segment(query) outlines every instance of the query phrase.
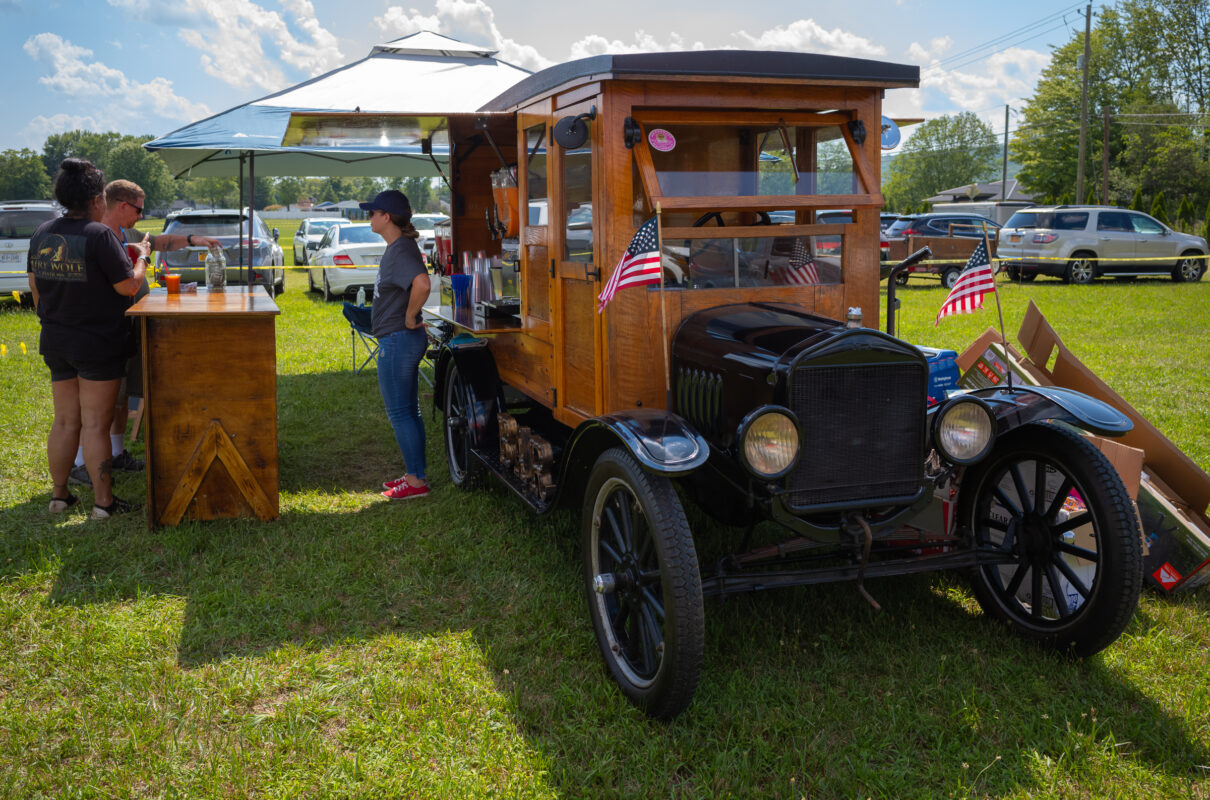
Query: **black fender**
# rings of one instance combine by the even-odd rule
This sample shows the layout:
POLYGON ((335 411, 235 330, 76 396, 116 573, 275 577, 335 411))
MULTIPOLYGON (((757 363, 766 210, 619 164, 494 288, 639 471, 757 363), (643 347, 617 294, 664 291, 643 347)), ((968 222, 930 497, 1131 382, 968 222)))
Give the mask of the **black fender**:
POLYGON ((455 366, 470 390, 470 400, 467 423, 474 449, 482 449, 485 443, 494 442, 498 437, 498 425, 497 414, 501 407, 502 389, 496 365, 485 340, 463 335, 454 337, 442 343, 434 371, 434 410, 446 408, 446 385, 451 366, 455 366))
POLYGON ((592 418, 582 423, 575 429, 567 443, 563 455, 563 474, 560 481, 560 499, 575 502, 580 498, 590 472, 600 454, 612 447, 623 445, 644 470, 673 477, 687 474, 703 466, 709 458, 710 448, 705 438, 682 417, 662 409, 635 409, 592 418))
POLYGON ((1121 436, 1133 429, 1132 421, 1114 407, 1100 400, 1071 389, 1053 386, 1016 386, 979 389, 967 393, 985 400, 990 405, 997 420, 998 435, 1027 424, 1041 420, 1061 420, 1098 435, 1114 437, 1121 436))

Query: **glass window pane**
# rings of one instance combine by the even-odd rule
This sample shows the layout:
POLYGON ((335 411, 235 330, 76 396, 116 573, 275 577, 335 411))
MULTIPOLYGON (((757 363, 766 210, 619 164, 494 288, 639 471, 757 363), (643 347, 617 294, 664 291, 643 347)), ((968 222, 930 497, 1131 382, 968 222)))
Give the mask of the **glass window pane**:
POLYGON ((800 286, 842 283, 842 236, 780 236, 683 240, 664 240, 662 254, 665 285, 672 288, 695 289, 774 286, 800 286))
POLYGON ((564 259, 571 261, 592 263, 593 259, 592 159, 591 140, 582 147, 563 154, 564 204, 565 220, 564 259))

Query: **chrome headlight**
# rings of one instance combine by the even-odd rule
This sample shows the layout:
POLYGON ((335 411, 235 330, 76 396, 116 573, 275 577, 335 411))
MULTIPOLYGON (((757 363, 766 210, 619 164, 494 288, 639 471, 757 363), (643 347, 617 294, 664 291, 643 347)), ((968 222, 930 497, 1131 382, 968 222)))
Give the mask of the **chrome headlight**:
POLYGON ((950 401, 936 413, 933 432, 933 440, 936 447, 948 461, 958 464, 969 464, 981 460, 991 449, 995 436, 995 422, 990 408, 980 399, 970 396, 961 396, 950 401))
POLYGON ((740 427, 739 436, 741 457, 748 470, 761 479, 775 479, 784 475, 794 467, 800 451, 800 440, 797 421, 787 409, 774 406, 767 406, 756 410, 747 416, 740 427))

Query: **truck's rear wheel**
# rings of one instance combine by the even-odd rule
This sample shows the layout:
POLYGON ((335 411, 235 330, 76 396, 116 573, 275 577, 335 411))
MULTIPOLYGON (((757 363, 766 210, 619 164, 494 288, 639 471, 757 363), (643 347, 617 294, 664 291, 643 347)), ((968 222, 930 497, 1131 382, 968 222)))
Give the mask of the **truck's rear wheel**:
POLYGON ((603 453, 594 466, 586 490, 582 518, 582 546, 588 602, 598 643, 609 671, 628 699, 650 716, 670 720, 689 704, 699 680, 704 642, 704 628, 701 584, 695 548, 682 507, 670 479, 645 473, 628 453, 618 447, 603 453))
POLYGON ((1047 424, 1028 425, 1002 437, 995 452, 963 477, 960 489, 960 522, 970 527, 982 558, 994 559, 973 571, 973 591, 983 609, 1024 636, 1054 648, 1086 657, 1114 642, 1134 615, 1142 582, 1141 538, 1128 494, 1118 474, 1103 454, 1083 437, 1067 429, 1047 424))
POLYGON ((471 453, 471 416, 473 400, 470 387, 463 378, 455 364, 450 362, 446 378, 444 397, 444 439, 451 482, 458 487, 467 488, 478 483, 484 471, 484 465, 471 453))

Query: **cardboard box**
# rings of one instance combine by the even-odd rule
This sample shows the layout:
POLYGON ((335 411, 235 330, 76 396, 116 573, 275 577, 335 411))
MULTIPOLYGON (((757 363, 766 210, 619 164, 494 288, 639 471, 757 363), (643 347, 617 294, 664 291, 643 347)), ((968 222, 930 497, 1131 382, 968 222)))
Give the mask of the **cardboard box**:
POLYGON ((1024 354, 1002 344, 999 332, 990 329, 956 359, 963 376, 963 385, 976 382, 989 371, 997 375, 996 360, 1003 362, 1004 376, 1011 369, 1015 380, 1031 380, 1041 384, 1071 388, 1108 403, 1130 418, 1135 428, 1119 439, 1090 438, 1113 464, 1136 499, 1144 541, 1144 572, 1150 584, 1164 592, 1191 589, 1210 581, 1210 570, 1203 569, 1210 561, 1210 518, 1206 517, 1210 499, 1210 476, 1070 352, 1031 300, 1018 335, 1024 354))

